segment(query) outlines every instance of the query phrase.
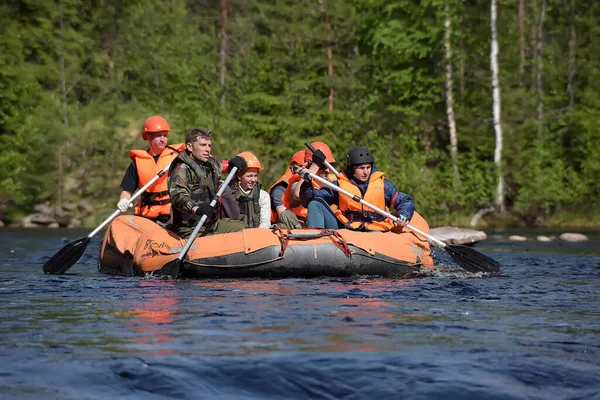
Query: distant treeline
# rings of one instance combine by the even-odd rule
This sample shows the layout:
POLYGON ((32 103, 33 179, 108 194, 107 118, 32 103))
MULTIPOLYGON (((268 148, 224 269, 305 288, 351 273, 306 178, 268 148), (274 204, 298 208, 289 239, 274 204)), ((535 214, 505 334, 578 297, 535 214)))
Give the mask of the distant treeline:
POLYGON ((102 210, 117 203, 121 178, 129 162, 128 149, 144 147, 139 132, 145 118, 158 113, 171 123, 170 143, 182 142, 186 130, 196 126, 214 131, 214 154, 226 158, 246 149, 255 153, 266 167, 260 179, 268 187, 284 170, 293 152, 303 149, 305 140, 321 140, 329 143, 340 166, 349 147, 362 146, 372 149, 378 166, 403 191, 412 195, 421 214, 431 217, 473 213, 485 207, 502 207, 532 216, 597 208, 600 191, 600 3, 570 0, 501 0, 497 5, 498 66, 501 103, 502 153, 495 154, 499 144, 493 121, 490 0, 277 0, 60 0, 5 0, 0 7, 0 201, 23 213, 45 200, 58 206, 69 200, 90 199, 102 210), (496 198, 500 177, 504 182, 501 199, 496 198))

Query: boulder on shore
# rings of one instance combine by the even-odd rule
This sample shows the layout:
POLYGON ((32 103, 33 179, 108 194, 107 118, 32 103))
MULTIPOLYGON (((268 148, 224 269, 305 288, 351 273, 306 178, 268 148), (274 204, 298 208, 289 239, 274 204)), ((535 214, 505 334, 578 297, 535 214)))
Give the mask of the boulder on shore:
POLYGON ((4 227, 5 225, 5 224, 1 219, 0 221, 0 228, 4 227))
POLYGON ((508 237, 509 242, 510 241, 517 241, 521 242, 523 241, 527 241, 527 237, 519 235, 512 235, 508 237))
POLYGON ((44 214, 38 213, 37 213, 30 215, 28 218, 31 223, 39 225, 49 225, 56 222, 56 220, 52 217, 44 214))
POLYGON ((551 242, 555 240, 555 237, 553 236, 550 237, 548 236, 541 235, 536 237, 537 241, 542 242, 551 242))
POLYGON ((560 235, 560 239, 564 241, 571 242, 580 242, 587 241, 589 240, 587 236, 583 234, 579 233, 568 233, 568 232, 560 235))
POLYGON ((486 239, 487 237, 485 232, 471 229, 460 228, 448 226, 432 228, 430 231, 431 235, 444 242, 451 244, 473 244, 486 239))

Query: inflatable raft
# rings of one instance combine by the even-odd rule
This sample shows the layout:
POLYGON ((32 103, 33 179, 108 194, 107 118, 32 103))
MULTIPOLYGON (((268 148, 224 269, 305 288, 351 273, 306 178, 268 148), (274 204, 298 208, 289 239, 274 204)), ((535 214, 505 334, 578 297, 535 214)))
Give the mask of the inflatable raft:
MULTIPOLYGON (((430 246, 427 240, 412 232, 359 232, 347 230, 313 229, 282 230, 278 229, 253 228, 238 232, 196 238, 184 260, 180 273, 185 278, 291 277, 301 277, 371 275, 396 278, 417 276, 423 273, 423 268, 431 268, 434 264, 430 246)), ((176 259, 186 242, 175 234, 142 217, 128 215, 116 218, 104 236, 100 251, 98 269, 103 273, 130 276, 158 272, 168 262, 176 259)), ((425 220, 416 213, 410 223, 428 234, 429 228, 425 220)))

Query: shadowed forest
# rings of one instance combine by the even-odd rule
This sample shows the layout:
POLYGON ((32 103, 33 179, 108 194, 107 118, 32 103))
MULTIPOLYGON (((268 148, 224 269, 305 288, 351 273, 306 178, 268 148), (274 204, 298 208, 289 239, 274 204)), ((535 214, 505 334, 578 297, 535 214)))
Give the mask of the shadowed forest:
POLYGON ((255 152, 264 166, 260 180, 267 187, 283 173, 291 156, 308 140, 328 142, 342 168, 348 148, 364 145, 374 153, 377 165, 400 190, 413 196, 418 211, 433 224, 450 223, 467 225, 478 211, 487 225, 560 225, 599 226, 600 158, 597 153, 600 140, 600 6, 597 1, 567 0, 395 0, 127 0, 6 0, 0 6, 0 210, 5 222, 30 212, 36 204, 48 202, 54 209, 84 199, 95 206, 90 226, 115 210, 130 149, 147 147, 140 134, 144 119, 157 113, 167 119, 171 127, 169 143, 182 142, 186 131, 194 127, 212 129, 214 156, 228 158, 244 150, 255 152), (494 69, 497 73, 497 97, 493 96, 494 69))

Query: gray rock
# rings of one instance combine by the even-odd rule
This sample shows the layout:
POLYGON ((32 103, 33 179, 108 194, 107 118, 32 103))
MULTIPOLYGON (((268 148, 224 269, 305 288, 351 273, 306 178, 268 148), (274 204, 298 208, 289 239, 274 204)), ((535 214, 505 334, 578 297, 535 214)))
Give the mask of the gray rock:
POLYGON ((70 228, 78 228, 82 226, 82 221, 76 218, 72 218, 69 223, 67 227, 70 228))
POLYGON ((89 201, 85 200, 82 200, 77 203, 77 205, 78 209, 83 212, 90 213, 94 211, 94 209, 92 205, 89 201))
POLYGON ((73 218, 73 217, 67 215, 60 217, 55 219, 59 224, 62 227, 68 227, 71 222, 73 218))
POLYGON ((510 241, 527 241, 527 238, 524 236, 516 235, 512 235, 508 237, 509 242, 510 241))
POLYGON ((51 228, 56 229, 54 228, 58 228, 61 226, 56 222, 54 222, 52 223, 48 225, 47 224, 47 228, 51 228))
POLYGON ((583 234, 579 233, 564 233, 560 235, 560 239, 564 241, 571 242, 580 242, 587 241, 589 240, 587 236, 583 234))
POLYGON ((43 204, 38 204, 33 207, 36 212, 36 213, 41 214, 48 216, 54 216, 54 211, 47 202, 43 204))
POLYGON ((52 217, 44 214, 37 213, 29 216, 29 222, 40 225, 47 225, 58 222, 52 217))
POLYGON ((0 220, 0 228, 1 228, 5 227, 5 223, 4 222, 0 220))
POLYGON ((20 226, 23 228, 38 228, 41 226, 37 224, 32 222, 32 219, 33 215, 31 215, 26 217, 21 221, 20 226))
POLYGON ((484 231, 446 226, 431 229, 430 234, 435 237, 449 244, 473 244, 486 239, 487 237, 484 231))
POLYGON ((557 238, 553 237, 550 237, 541 235, 536 237, 537 241, 542 242, 551 242, 555 240, 557 238))
POLYGON ((64 203, 62 206, 63 210, 68 212, 72 212, 76 210, 77 209, 77 205, 73 203, 64 203))

